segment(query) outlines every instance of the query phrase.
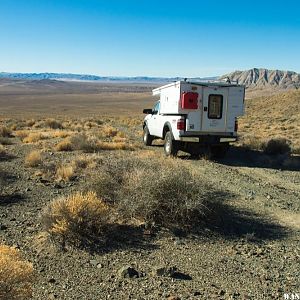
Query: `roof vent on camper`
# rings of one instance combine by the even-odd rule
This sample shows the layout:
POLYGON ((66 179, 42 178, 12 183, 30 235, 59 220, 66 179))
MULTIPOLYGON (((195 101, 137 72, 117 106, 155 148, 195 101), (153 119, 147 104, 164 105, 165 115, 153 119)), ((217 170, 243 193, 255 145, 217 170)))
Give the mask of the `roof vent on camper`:
POLYGON ((198 109, 198 93, 194 92, 183 92, 181 96, 181 108, 184 109, 198 109))

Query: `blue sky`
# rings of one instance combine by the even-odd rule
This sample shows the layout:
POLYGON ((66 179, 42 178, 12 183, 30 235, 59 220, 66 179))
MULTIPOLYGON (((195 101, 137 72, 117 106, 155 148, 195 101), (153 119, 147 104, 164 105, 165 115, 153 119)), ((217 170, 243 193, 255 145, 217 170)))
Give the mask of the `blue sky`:
POLYGON ((82 73, 101 75, 132 76, 144 75, 151 76, 180 76, 184 77, 220 75, 238 69, 242 70, 254 67, 264 67, 274 69, 286 69, 300 72, 300 1, 214 1, 124 0, 0 0, 0 71, 15 72, 59 72, 82 73))

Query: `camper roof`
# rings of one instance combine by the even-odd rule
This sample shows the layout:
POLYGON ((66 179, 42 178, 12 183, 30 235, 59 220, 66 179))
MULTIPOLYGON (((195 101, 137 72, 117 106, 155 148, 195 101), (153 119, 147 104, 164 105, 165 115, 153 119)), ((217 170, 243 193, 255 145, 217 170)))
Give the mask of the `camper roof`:
POLYGON ((170 87, 175 86, 186 83, 196 85, 209 87, 209 86, 228 87, 234 87, 243 86, 236 83, 229 83, 222 81, 216 81, 212 82, 206 81, 199 82, 201 81, 176 81, 157 88, 152 90, 154 96, 160 94, 161 90, 170 87))

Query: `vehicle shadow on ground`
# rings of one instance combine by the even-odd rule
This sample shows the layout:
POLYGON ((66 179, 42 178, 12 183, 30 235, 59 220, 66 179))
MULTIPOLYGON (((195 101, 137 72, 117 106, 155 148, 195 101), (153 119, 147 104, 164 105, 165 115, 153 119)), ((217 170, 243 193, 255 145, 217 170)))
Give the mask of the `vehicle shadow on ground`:
POLYGON ((260 151, 251 150, 240 147, 231 147, 224 159, 215 160, 222 164, 230 166, 243 167, 267 168, 272 169, 282 170, 299 171, 300 169, 300 156, 289 156, 288 154, 276 155, 267 155, 260 151))
POLYGON ((284 238, 291 233, 290 229, 282 226, 274 220, 266 215, 262 215, 252 211, 235 207, 224 203, 218 203, 218 205, 210 209, 211 213, 206 216, 203 225, 205 227, 199 230, 198 234, 207 236, 218 239, 219 237, 232 240, 248 237, 251 237, 252 241, 259 243, 268 240, 279 240, 284 238))

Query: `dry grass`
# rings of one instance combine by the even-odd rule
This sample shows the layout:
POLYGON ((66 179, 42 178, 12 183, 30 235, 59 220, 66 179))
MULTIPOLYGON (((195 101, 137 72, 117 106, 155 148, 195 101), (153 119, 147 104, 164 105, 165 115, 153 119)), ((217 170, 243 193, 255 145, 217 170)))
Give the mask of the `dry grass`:
POLYGON ((70 136, 74 133, 73 132, 62 130, 56 130, 55 132, 51 133, 51 136, 55 138, 65 138, 70 136))
POLYGON ((71 165, 61 165, 63 166, 59 166, 56 171, 56 179, 59 181, 71 181, 74 177, 75 176, 74 167, 71 165))
POLYGON ((3 126, 1 126, 0 129, 0 137, 11 137, 12 133, 12 130, 10 128, 3 126))
POLYGON ((55 150, 58 151, 71 151, 73 150, 73 146, 72 141, 68 138, 65 139, 61 141, 55 146, 55 150))
POLYGON ((6 152, 4 147, 1 143, 0 146, 0 157, 2 157, 6 155, 6 152))
POLYGON ((0 144, 3 145, 9 145, 13 144, 10 138, 0 137, 0 144))
POLYGON ((52 129, 63 129, 63 126, 61 122, 56 120, 52 118, 48 119, 46 119, 45 122, 45 126, 46 126, 52 129))
POLYGON ((20 300, 31 299, 32 295, 33 272, 33 268, 32 264, 28 262, 23 260, 21 254, 17 249, 3 245, 0 245, 0 299, 15 300, 20 300))
POLYGON ((16 130, 14 133, 15 136, 20 138, 22 140, 28 136, 30 132, 30 130, 16 130))
POLYGON ((23 140, 24 143, 35 143, 39 141, 47 138, 46 135, 38 132, 33 132, 35 133, 29 133, 28 136, 26 136, 23 140))
POLYGON ((274 95, 251 99, 246 100, 246 114, 239 122, 239 131, 246 140, 250 140, 249 147, 259 148, 259 143, 262 146, 265 141, 279 136, 291 141, 292 152, 295 154, 300 147, 300 91, 291 91, 289 92, 281 93, 274 95))
POLYGON ((204 219, 205 214, 209 211, 208 207, 212 207, 214 203, 220 202, 225 195, 208 184, 198 176, 177 162, 172 160, 142 159, 136 158, 123 158, 111 160, 103 160, 101 163, 102 167, 96 180, 94 187, 100 197, 115 207, 121 219, 130 220, 134 219, 152 224, 153 223, 164 226, 179 226, 184 227, 191 226, 195 226, 204 219))
POLYGON ((77 157, 72 163, 72 165, 75 170, 86 169, 86 168, 95 166, 95 161, 90 157, 77 157))
POLYGON ((98 240, 102 235, 108 220, 109 214, 109 210, 107 205, 102 200, 98 198, 94 192, 87 192, 86 194, 76 193, 50 202, 42 214, 42 223, 45 229, 51 236, 53 238, 63 243, 80 244, 80 245, 85 244, 91 240, 98 240))
POLYGON ((26 120, 26 126, 31 127, 35 125, 36 121, 33 119, 28 119, 30 120, 26 120))
POLYGON ((119 130, 116 128, 109 125, 107 125, 103 126, 100 130, 102 132, 99 134, 105 137, 114 137, 118 134, 119 130))
POLYGON ((95 140, 88 137, 87 135, 83 134, 80 134, 76 135, 72 135, 74 136, 70 137, 70 141, 74 150, 81 150, 88 153, 95 152, 97 151, 97 147, 96 142, 95 140))
POLYGON ((99 141, 97 144, 98 151, 99 150, 133 150, 133 147, 128 144, 124 142, 103 142, 99 141))
POLYGON ((25 165, 29 167, 37 167, 41 165, 42 161, 41 152, 36 150, 34 150, 28 154, 25 158, 25 165))

